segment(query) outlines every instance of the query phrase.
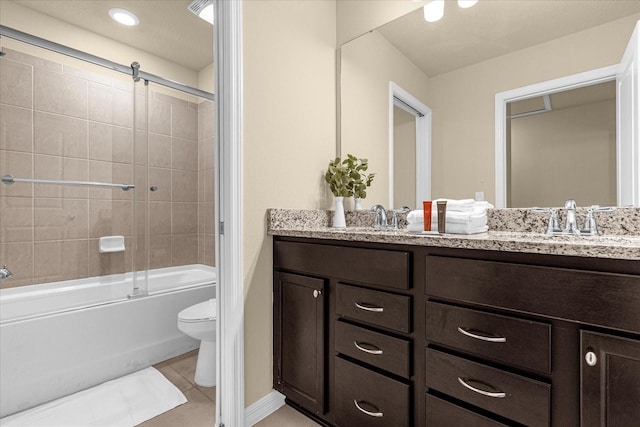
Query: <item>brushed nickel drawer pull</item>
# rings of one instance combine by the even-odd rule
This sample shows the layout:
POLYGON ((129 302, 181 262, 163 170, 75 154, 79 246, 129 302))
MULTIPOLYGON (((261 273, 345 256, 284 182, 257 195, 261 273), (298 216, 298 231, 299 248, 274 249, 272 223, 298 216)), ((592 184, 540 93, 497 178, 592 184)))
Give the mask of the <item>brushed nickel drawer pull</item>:
POLYGON ((504 337, 494 337, 482 335, 475 334, 468 331, 461 327, 458 327, 457 330, 462 334, 469 337, 480 340, 490 342, 505 342, 508 340, 504 337))
POLYGON ((506 393, 502 392, 491 392, 479 389, 468 384, 465 380, 460 377, 456 378, 458 379, 459 383, 470 390, 475 392, 484 396, 495 398, 502 398, 506 397, 506 393))
POLYGON ((362 310, 373 312, 383 312, 384 310, 384 308, 383 307, 373 306, 364 305, 361 303, 356 302, 354 303, 356 307, 362 310))
POLYGON ((383 417, 383 413, 381 412, 371 412, 364 409, 359 405, 357 400, 353 399, 355 400, 353 401, 356 408, 365 414, 370 416, 373 417, 383 417))
POLYGON ((356 341, 352 342, 356 348, 361 351, 369 354, 376 355, 382 355, 384 351, 380 349, 376 346, 371 344, 366 344, 368 345, 375 348, 375 350, 371 350, 364 347, 362 347, 362 345, 356 341))

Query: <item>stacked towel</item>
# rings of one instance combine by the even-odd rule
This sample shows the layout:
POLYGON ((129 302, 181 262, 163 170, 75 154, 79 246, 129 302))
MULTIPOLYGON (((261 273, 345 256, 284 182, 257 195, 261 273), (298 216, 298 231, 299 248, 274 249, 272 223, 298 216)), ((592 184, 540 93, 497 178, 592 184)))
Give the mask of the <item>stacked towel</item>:
MULTIPOLYGON (((446 200, 447 202, 446 223, 445 227, 446 233, 459 234, 473 234, 482 233, 488 231, 487 218, 487 209, 494 207, 489 202, 476 202, 472 199, 455 200, 447 199, 438 199, 433 201, 431 225, 432 223, 432 229, 437 229, 437 201, 446 200)), ((413 210, 407 216, 407 230, 411 232, 420 232, 424 230, 424 215, 422 210, 413 210)))

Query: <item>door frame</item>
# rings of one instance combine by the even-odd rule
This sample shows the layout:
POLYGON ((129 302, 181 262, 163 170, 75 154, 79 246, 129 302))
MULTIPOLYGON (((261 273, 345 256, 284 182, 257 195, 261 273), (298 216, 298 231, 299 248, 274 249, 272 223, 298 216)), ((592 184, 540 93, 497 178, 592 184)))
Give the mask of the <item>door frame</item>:
POLYGON ((215 230, 219 238, 219 248, 215 249, 218 269, 217 294, 217 309, 218 316, 216 324, 217 343, 216 354, 216 369, 218 393, 216 393, 216 426, 245 426, 244 331, 244 290, 242 236, 242 69, 242 2, 216 0, 214 4, 216 21, 215 30, 215 74, 217 107, 216 112, 216 136, 217 186, 215 230))
MULTIPOLYGON (((420 201, 431 199, 431 142, 432 120, 432 110, 407 91, 391 80, 389 83, 389 156, 389 208, 399 208, 400 206, 394 207, 394 130, 394 105, 402 109, 415 116, 416 134, 416 162, 415 166, 416 174, 416 204, 420 204, 420 201), (394 99, 398 99, 402 102, 398 103, 394 99), (415 114, 420 112, 421 116, 415 114)), ((415 206, 411 209, 416 209, 421 208, 420 206, 415 206)))
MULTIPOLYGON (((507 135, 506 131, 507 121, 506 115, 507 103, 544 95, 616 80, 618 64, 604 67, 555 79, 498 93, 495 96, 495 208, 506 208, 507 200, 507 135)), ((618 185, 622 178, 618 175, 618 185)))

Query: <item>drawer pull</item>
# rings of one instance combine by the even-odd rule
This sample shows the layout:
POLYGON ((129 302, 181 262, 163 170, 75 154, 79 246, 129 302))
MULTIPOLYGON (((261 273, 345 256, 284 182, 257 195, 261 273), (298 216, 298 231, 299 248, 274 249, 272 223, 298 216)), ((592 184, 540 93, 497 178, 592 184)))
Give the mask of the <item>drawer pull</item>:
POLYGON ((480 340, 490 342, 505 342, 508 340, 504 337, 490 336, 474 334, 474 333, 468 331, 461 327, 458 327, 457 330, 462 334, 469 337, 480 340))
POLYGON ((459 383, 470 390, 475 392, 484 396, 495 398, 502 398, 506 397, 506 393, 502 392, 491 392, 479 389, 470 385, 463 379, 459 377, 457 378, 459 382, 459 383))
POLYGON ((361 351, 369 354, 376 355, 382 355, 384 351, 375 346, 371 344, 367 344, 367 345, 375 348, 374 350, 368 349, 364 347, 362 347, 362 345, 356 341, 352 342, 356 348, 361 351))
POLYGON ((368 304, 355 302, 357 303, 354 303, 356 307, 362 310, 373 312, 383 312, 384 308, 383 307, 375 306, 368 304))
MULTIPOLYGON (((354 399, 354 401, 353 401, 356 408, 365 414, 370 416, 373 417, 383 417, 383 413, 381 412, 371 412, 364 409, 359 405, 358 401, 354 399)), ((376 407, 373 405, 372 405, 372 406, 376 407)))

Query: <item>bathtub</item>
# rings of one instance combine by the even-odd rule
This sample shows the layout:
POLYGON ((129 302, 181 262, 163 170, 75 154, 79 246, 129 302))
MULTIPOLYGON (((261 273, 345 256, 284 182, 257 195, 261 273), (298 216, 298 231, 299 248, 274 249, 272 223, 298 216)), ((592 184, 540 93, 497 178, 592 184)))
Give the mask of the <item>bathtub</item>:
POLYGON ((180 310, 215 296, 216 272, 214 268, 202 265, 189 265, 148 271, 148 296, 129 298, 133 285, 133 274, 131 273, 4 289, 0 290, 0 418, 147 367, 197 348, 199 343, 177 330, 177 316, 180 310))

